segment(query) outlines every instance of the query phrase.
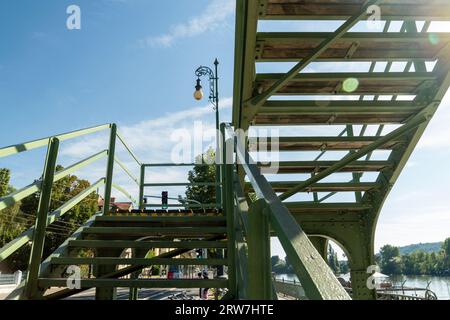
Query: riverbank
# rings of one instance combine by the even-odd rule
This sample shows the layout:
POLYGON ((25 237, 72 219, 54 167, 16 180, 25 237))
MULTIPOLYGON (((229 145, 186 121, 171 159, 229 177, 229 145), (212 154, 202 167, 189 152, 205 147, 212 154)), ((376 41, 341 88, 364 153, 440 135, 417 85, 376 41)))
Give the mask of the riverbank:
MULTIPOLYGON (((415 276, 396 275, 388 277, 392 283, 396 285, 400 285, 404 282, 404 286, 411 287, 426 288, 429 282, 430 284, 429 288, 435 293, 439 300, 450 300, 450 277, 448 276, 443 277, 429 276, 421 275, 423 276, 415 276)), ((283 279, 293 281, 299 281, 295 274, 276 274, 276 279, 283 279)), ((344 279, 349 280, 349 274, 345 274, 340 276, 344 278, 344 279)))

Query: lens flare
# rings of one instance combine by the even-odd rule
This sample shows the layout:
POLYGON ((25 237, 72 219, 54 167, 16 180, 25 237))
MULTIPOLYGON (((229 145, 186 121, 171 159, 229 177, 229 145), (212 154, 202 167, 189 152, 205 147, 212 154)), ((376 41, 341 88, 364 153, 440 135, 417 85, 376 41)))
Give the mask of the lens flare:
POLYGON ((359 86, 359 82, 358 79, 354 78, 347 78, 343 83, 343 90, 348 93, 351 93, 357 90, 359 86))
POLYGON ((429 41, 432 45, 436 45, 440 43, 439 35, 435 33, 431 33, 428 35, 429 41))

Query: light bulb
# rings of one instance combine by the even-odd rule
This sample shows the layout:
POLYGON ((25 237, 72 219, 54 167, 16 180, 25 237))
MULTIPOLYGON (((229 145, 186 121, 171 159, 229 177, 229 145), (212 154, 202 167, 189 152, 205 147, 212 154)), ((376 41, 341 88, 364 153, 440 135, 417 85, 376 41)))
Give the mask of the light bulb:
POLYGON ((194 96, 195 99, 199 101, 200 100, 202 100, 203 96, 203 91, 200 89, 199 89, 195 91, 193 96, 194 96))

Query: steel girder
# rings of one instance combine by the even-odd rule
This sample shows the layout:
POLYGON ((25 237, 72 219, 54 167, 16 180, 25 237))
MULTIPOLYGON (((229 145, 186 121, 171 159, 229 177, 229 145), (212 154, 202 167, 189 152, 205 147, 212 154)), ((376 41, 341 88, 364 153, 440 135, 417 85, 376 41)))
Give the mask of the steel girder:
MULTIPOLYGON (((305 165, 311 165, 311 178, 303 181, 269 181, 274 190, 282 193, 281 199, 312 192, 312 201, 284 203, 306 234, 333 240, 342 245, 348 256, 352 271, 354 299, 373 299, 376 295, 366 287, 367 267, 374 263, 374 237, 377 220, 385 200, 450 85, 449 75, 450 33, 433 34, 427 31, 432 21, 450 20, 450 2, 441 0, 423 1, 419 0, 349 1, 336 1, 276 0, 239 0, 237 4, 236 35, 236 54, 233 115, 233 126, 246 131, 251 126, 346 126, 339 136, 304 136, 280 137, 278 145, 250 139, 248 151, 269 150, 300 152, 320 151, 319 156, 309 162, 295 161, 281 164, 281 172, 294 174, 310 172, 305 165), (327 32, 259 32, 258 23, 262 20, 344 20, 337 30, 327 32), (380 166, 377 178, 370 182, 361 183, 361 176, 371 168, 356 169, 356 160, 370 162, 373 152, 387 149, 386 166, 380 166), (368 9, 376 4, 381 10, 381 18, 384 27, 382 32, 354 32, 349 30, 358 22, 369 18, 368 9), (288 73, 256 74, 257 63, 298 62, 288 73), (342 67, 340 71, 332 73, 302 72, 314 62, 335 62, 334 69, 342 67), (324 167, 321 159, 325 152, 348 151, 348 156, 324 167), (371 62, 367 72, 349 72, 345 64, 351 61, 371 62), (353 172, 351 181, 323 182, 324 178, 343 171, 353 172), (345 192, 355 192, 355 202, 337 202, 329 203, 328 199, 345 192), (400 31, 390 32, 392 20, 404 21, 400 31), (400 125, 398 131, 384 134, 384 124, 400 125), (379 125, 376 134, 367 135, 368 125, 379 125), (357 85, 349 91, 344 82, 357 79, 357 85), (383 72, 375 72, 381 60, 387 62, 383 72), (427 61, 438 61, 432 71, 425 66, 427 61), (403 72, 393 68, 395 62, 404 63, 403 72), (416 21, 425 21, 421 31, 417 30, 416 21), (319 199, 318 192, 331 192, 319 199), (277 97, 289 94, 289 100, 277 97), (313 101, 312 95, 323 97, 313 101)), ((257 191, 252 183, 244 186, 247 191, 257 191)), ((244 169, 239 165, 240 180, 243 185, 244 169)), ((320 249, 319 240, 315 238, 315 243, 320 249)))

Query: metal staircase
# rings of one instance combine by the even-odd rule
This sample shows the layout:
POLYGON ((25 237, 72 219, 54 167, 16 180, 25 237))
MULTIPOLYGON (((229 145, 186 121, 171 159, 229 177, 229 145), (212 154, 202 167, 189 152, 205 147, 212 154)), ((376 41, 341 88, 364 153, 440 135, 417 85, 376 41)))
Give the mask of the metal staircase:
MULTIPOLYGON (((193 273, 190 278, 175 278, 161 277, 139 278, 142 269, 154 266, 182 266, 209 267, 228 266, 228 278, 233 279, 233 267, 230 267, 230 255, 225 258, 215 258, 197 257, 191 253, 201 249, 218 249, 229 251, 231 244, 227 241, 230 225, 220 204, 168 204, 169 209, 157 210, 151 208, 161 205, 149 204, 144 201, 144 190, 149 187, 188 186, 192 183, 148 183, 145 176, 147 167, 178 166, 191 166, 195 164, 147 164, 141 163, 118 132, 115 123, 81 130, 11 146, 0 149, 0 158, 47 145, 48 149, 42 178, 27 186, 0 199, 0 210, 10 206, 33 193, 40 192, 40 198, 35 225, 0 249, 0 261, 4 260, 26 244, 31 242, 31 253, 27 279, 7 298, 12 299, 61 299, 66 298, 90 288, 96 288, 96 299, 115 299, 115 288, 130 288, 130 299, 137 299, 137 288, 229 288, 229 280, 225 277, 204 279, 193 273), (76 205, 101 186, 105 188, 103 208, 61 244, 59 248, 42 262, 42 254, 47 228, 59 220, 76 205), (106 175, 53 212, 49 212, 52 185, 64 177, 105 157, 107 161, 106 175), (56 172, 56 165, 60 141, 87 135, 104 130, 110 130, 110 143, 109 148, 56 172), (123 188, 113 182, 114 164, 118 165, 139 186, 139 198, 138 202, 123 188), (112 187, 134 201, 137 209, 127 211, 111 208, 110 203, 112 187), (138 180, 116 155, 116 144, 119 140, 125 149, 138 165, 141 175, 138 180), (68 269, 75 266, 89 266, 93 271, 88 275, 78 279, 71 279, 68 269), (79 251, 88 249, 95 254, 91 257, 79 256, 79 251), (130 250, 132 257, 123 257, 124 250, 130 250), (74 288, 69 284, 70 280, 78 281, 74 288), (63 288, 55 292, 55 288, 63 288), (52 288, 52 292, 45 292, 52 288)), ((194 185, 217 185, 214 183, 199 182, 194 185)))
POLYGON ((114 123, 32 141, 0 149, 1 158, 47 145, 48 150, 42 179, 0 199, 0 211, 34 193, 41 192, 35 225, 0 250, 0 262, 31 241, 32 245, 27 280, 9 297, 27 299, 61 299, 91 288, 96 288, 96 299, 114 299, 114 288, 130 287, 135 298, 135 288, 228 287, 227 299, 277 299, 270 271, 270 238, 278 238, 309 299, 351 299, 325 261, 328 241, 332 240, 341 245, 348 257, 351 270, 352 294, 354 299, 376 299, 375 291, 367 288, 367 268, 374 264, 374 238, 377 221, 385 200, 450 86, 450 37, 448 32, 436 34, 427 31, 434 20, 450 21, 450 4, 447 0, 237 0, 233 117, 232 123, 222 123, 218 149, 221 160, 216 171, 219 178, 217 203, 185 206, 177 211, 149 211, 154 205, 143 202, 145 187, 180 185, 146 181, 146 169, 150 167, 187 166, 193 164, 147 164, 140 161, 127 145, 114 123), (64 242, 49 258, 41 261, 46 228, 58 219, 100 186, 104 186, 104 208, 64 242), (49 212, 52 184, 62 178, 106 156, 106 174, 91 186, 53 212, 49 212), (109 129, 109 148, 55 173, 60 141, 109 129), (228 279, 141 279, 136 276, 144 267, 162 264, 177 265, 227 265, 228 279), (111 212, 109 205, 113 188, 132 199, 131 195, 112 180, 116 163, 140 188, 135 212, 111 212), (342 23, 330 32, 261 32, 258 26, 266 20, 281 21, 307 21, 311 24, 338 19, 342 23), (65 268, 71 265, 91 265, 95 270, 95 276, 81 279, 81 289, 66 289, 46 294, 45 289, 66 286, 65 268), (274 179, 263 174, 267 164, 253 159, 254 154, 267 151, 298 152, 302 157, 281 161, 274 179), (257 126, 275 127, 290 126, 295 135, 282 135, 274 140, 249 139, 244 133, 257 126), (372 6, 380 7, 383 29, 375 32, 352 32, 360 21, 369 20, 372 6), (226 248, 226 258, 204 260, 179 257, 197 248, 226 248), (140 168, 140 178, 135 177, 117 157, 115 149, 121 143, 140 168), (280 65, 287 62, 294 63, 288 72, 261 73, 257 68, 262 62, 280 65), (313 63, 331 62, 336 70, 324 72, 305 72, 313 63), (367 70, 360 72, 348 71, 355 62, 367 62, 367 70), (76 251, 85 248, 95 250, 95 257, 77 257, 76 251), (153 257, 146 257, 147 250, 157 248, 172 249, 153 257), (135 255, 129 258, 120 257, 123 249, 132 249, 135 255), (303 132, 305 126, 317 129, 314 137, 303 132), (390 31, 393 21, 401 21, 400 31, 390 31), (373 157, 380 150, 387 153, 383 159, 373 157), (324 158, 332 153, 341 155, 330 160, 324 158), (403 70, 398 71, 394 66, 403 62, 403 70), (351 201, 340 200, 350 194, 351 201), (426 65, 430 62, 436 63, 432 69, 426 65), (423 22, 420 31, 416 22, 423 22), (379 63, 385 63, 380 72, 379 63))
MULTIPOLYGON (((227 288, 227 279, 208 279, 204 280, 190 279, 168 279, 108 278, 101 278, 102 273, 115 271, 117 266, 123 267, 127 266, 132 269, 147 267, 154 265, 175 265, 210 266, 227 265, 227 259, 208 259, 186 258, 155 257, 149 258, 145 257, 149 250, 162 249, 178 249, 177 253, 194 249, 226 248, 226 219, 222 216, 206 216, 194 215, 189 211, 177 211, 176 215, 165 212, 155 213, 155 211, 134 211, 123 213, 117 213, 95 217, 92 224, 82 229, 78 236, 71 239, 65 244, 67 254, 57 254, 50 257, 44 263, 45 268, 38 281, 39 287, 43 290, 52 287, 67 287, 67 279, 54 277, 59 272, 69 265, 90 265, 97 269, 96 278, 81 279, 81 289, 92 288, 115 288, 119 287, 142 288, 227 288), (74 255, 80 248, 96 250, 97 255, 93 257, 83 258, 74 255), (119 257, 122 251, 129 248, 134 253, 133 257, 119 257)), ((96 297, 101 299, 101 294, 96 297)))

